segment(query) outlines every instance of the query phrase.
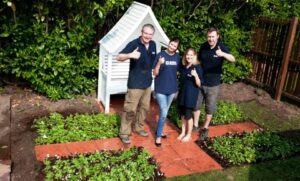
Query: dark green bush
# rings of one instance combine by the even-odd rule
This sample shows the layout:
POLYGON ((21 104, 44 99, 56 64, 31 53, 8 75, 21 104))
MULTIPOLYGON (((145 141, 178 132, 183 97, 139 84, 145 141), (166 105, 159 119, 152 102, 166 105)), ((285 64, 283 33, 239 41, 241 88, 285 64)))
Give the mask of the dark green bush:
MULTIPOLYGON (((85 46, 77 42, 85 43, 84 41, 79 39, 85 39, 89 41, 87 36, 80 37, 80 35, 71 32, 65 33, 65 25, 63 21, 59 21, 54 29, 50 32, 44 32, 45 24, 39 23, 34 24, 33 29, 35 36, 31 37, 34 41, 33 43, 28 45, 22 49, 18 49, 12 69, 12 73, 29 81, 37 91, 45 94, 53 100, 57 100, 63 98, 69 98, 73 95, 83 93, 88 93, 94 90, 96 79, 93 75, 97 68, 97 63, 98 61, 96 51, 84 52, 81 48, 85 46)), ((78 24, 78 29, 74 29, 78 32, 83 31, 78 24)))
POLYGON ((226 63, 223 67, 224 74, 222 77, 223 82, 230 83, 242 80, 250 74, 251 70, 251 63, 245 58, 246 54, 251 48, 251 34, 254 27, 256 18, 260 16, 269 16, 283 18, 289 18, 293 16, 299 16, 300 12, 296 10, 300 5, 300 3, 294 0, 283 1, 279 0, 247 1, 242 0, 232 1, 210 1, 208 0, 195 2, 191 0, 184 1, 164 1, 156 1, 153 9, 161 25, 169 37, 178 36, 181 40, 180 52, 182 52, 188 47, 193 47, 198 50, 202 42, 206 41, 206 29, 212 26, 217 27, 221 33, 221 41, 230 48, 231 52, 236 58, 236 64, 230 64, 226 63))
MULTIPOLYGON (((99 1, 93 0, 59 1, 48 0, 42 1, 13 1, 5 0, 0 2, 0 74, 11 74, 30 82, 34 89, 41 93, 45 94, 53 100, 72 97, 76 94, 89 93, 95 89, 95 82, 97 78, 97 48, 97 41, 110 30, 131 4, 132 0, 99 1)), ((181 40, 180 52, 189 47, 199 48, 206 39, 206 29, 211 26, 217 26, 221 32, 221 41, 227 45, 238 61, 234 64, 225 64, 223 70, 224 74, 222 78, 224 82, 230 83, 241 80, 248 75, 251 70, 250 63, 244 57, 251 47, 250 37, 257 17, 262 15, 280 18, 289 18, 293 16, 299 16, 300 1, 291 0, 283 1, 279 0, 247 1, 243 0, 231 1, 210 0, 196 1, 189 0, 185 1, 175 0, 171 1, 164 0, 160 1, 151 1, 155 14, 168 37, 179 36, 181 40)), ((141 1, 143 3, 150 3, 150 1, 141 1)))
POLYGON ((0 17, 0 21, 3 21, 0 26, 0 73, 11 74, 21 78, 29 82, 36 91, 46 95, 53 100, 65 98, 70 98, 78 94, 85 94, 95 91, 96 86, 98 63, 98 50, 96 32, 98 26, 104 25, 105 15, 114 10, 122 7, 126 0, 116 1, 108 1, 99 5, 96 1, 50 1, 39 1, 31 3, 21 2, 14 2, 4 1, 8 4, 3 4, 5 8, 1 9, 6 15, 0 17))

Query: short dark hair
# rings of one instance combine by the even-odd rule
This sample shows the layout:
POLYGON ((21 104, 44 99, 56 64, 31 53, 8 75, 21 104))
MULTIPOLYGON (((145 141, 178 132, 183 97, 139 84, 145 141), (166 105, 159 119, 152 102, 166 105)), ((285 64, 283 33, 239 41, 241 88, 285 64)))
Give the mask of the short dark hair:
POLYGON ((207 33, 210 33, 216 31, 216 32, 219 36, 219 30, 218 29, 214 27, 210 27, 209 29, 208 27, 207 33))
POLYGON ((154 33, 155 31, 155 29, 153 25, 149 23, 145 24, 144 24, 142 28, 142 33, 145 27, 147 27, 151 28, 153 31, 154 33))
POLYGON ((180 40, 178 37, 174 37, 170 39, 169 44, 170 42, 174 42, 178 43, 178 46, 179 48, 180 40))

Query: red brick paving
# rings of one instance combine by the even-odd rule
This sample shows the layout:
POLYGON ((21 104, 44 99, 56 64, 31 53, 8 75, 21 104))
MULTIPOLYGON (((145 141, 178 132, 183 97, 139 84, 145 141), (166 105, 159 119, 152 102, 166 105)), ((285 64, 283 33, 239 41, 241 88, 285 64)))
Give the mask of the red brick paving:
MULTIPOLYGON (((55 156, 66 156, 78 153, 91 153, 100 150, 111 150, 126 149, 133 146, 142 146, 151 153, 161 167, 161 170, 167 178, 178 176, 215 170, 222 170, 223 168, 218 163, 195 144, 194 141, 200 136, 196 133, 193 133, 191 142, 185 143, 181 142, 176 139, 179 134, 179 129, 167 121, 163 132, 168 135, 168 139, 162 139, 162 147, 156 147, 154 143, 155 136, 154 131, 156 128, 156 121, 158 118, 157 108, 156 104, 153 100, 151 103, 152 106, 145 124, 145 130, 149 131, 150 135, 147 137, 141 137, 134 133, 131 135, 131 144, 127 145, 122 143, 119 138, 97 140, 76 142, 61 144, 41 145, 35 147, 35 151, 37 160, 42 161, 48 156, 52 157, 55 156)), ((241 123, 236 123, 227 125, 215 126, 210 126, 209 136, 213 137, 223 135, 229 132, 236 132, 251 131, 258 128, 258 126, 251 122, 245 122, 241 123)), ((123 107, 124 95, 111 96, 111 112, 115 112, 122 113, 123 107)))

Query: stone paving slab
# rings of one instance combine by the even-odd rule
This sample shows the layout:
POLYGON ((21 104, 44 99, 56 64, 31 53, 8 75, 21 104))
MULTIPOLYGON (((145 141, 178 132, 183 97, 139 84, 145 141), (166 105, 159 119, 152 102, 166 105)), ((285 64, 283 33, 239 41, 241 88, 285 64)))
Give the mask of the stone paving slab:
POLYGON ((0 98, 0 180, 3 181, 10 181, 11 163, 11 158, 10 148, 11 150, 10 143, 10 96, 6 95, 1 95, 0 98))
POLYGON ((0 181, 10 181, 11 165, 11 161, 9 160, 1 160, 0 163, 0 181))
POLYGON ((10 160, 10 97, 8 96, 0 96, 0 137, 0 160, 10 160))

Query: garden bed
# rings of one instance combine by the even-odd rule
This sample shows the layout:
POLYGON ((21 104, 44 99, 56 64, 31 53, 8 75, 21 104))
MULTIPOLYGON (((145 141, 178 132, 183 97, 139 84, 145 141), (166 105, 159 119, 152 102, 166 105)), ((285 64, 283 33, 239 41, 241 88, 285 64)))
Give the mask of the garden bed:
POLYGON ((269 131, 265 131, 261 129, 258 129, 254 131, 249 133, 236 134, 238 133, 229 133, 223 136, 210 138, 204 141, 196 141, 197 145, 207 152, 211 156, 220 163, 223 167, 227 167, 235 165, 249 164, 272 160, 280 159, 284 159, 300 154, 300 147, 299 143, 293 142, 289 139, 269 131))
POLYGON ((112 151, 102 151, 91 154, 82 154, 74 155, 70 157, 59 157, 49 158, 44 161, 44 166, 43 171, 45 180, 91 180, 157 180, 161 180, 164 178, 164 174, 160 172, 159 168, 156 163, 155 159, 151 157, 150 153, 146 151, 141 147, 134 147, 126 150, 112 151))
MULTIPOLYGON (((43 162, 43 176, 45 180, 105 180, 109 179, 114 180, 161 180, 164 176, 156 162, 149 152, 148 152, 141 147, 134 147, 124 150, 97 151, 94 153, 86 153, 74 154, 66 156, 59 156, 57 152, 54 157, 48 157, 43 162)), ((37 135, 35 141, 37 145, 43 145, 61 143, 69 143, 79 141, 89 141, 117 137, 120 126, 120 116, 117 114, 106 114, 102 113, 96 114, 79 114, 64 116, 58 113, 51 113, 50 116, 35 119, 32 127, 36 129, 37 135)))
MULTIPOLYGON (((31 180, 40 180, 39 175, 42 169, 42 164, 36 160, 34 149, 35 144, 34 141, 36 134, 32 126, 34 119, 45 116, 50 115, 51 112, 58 112, 63 114, 64 116, 77 113, 83 113, 94 114, 99 112, 99 108, 95 100, 96 96, 95 95, 85 96, 80 96, 75 99, 56 101, 58 102, 53 102, 43 96, 37 94, 28 87, 18 87, 12 85, 1 88, 1 95, 11 96, 11 157, 13 165, 11 175, 11 179, 16 181, 31 180)), ((269 94, 264 92, 261 94, 256 94, 256 88, 243 83, 238 83, 234 84, 222 84, 220 92, 220 99, 231 101, 238 103, 244 103, 252 101, 256 102, 271 111, 269 114, 280 120, 275 123, 278 128, 285 127, 287 122, 285 121, 292 117, 299 115, 300 111, 299 107, 282 102, 279 102, 272 99, 269 94)), ((246 111, 255 111, 257 114, 258 109, 254 108, 246 111)), ((295 137, 299 138, 299 131, 294 133, 295 137)), ((271 116, 264 115, 264 120, 271 116)), ((266 121, 265 121, 264 124, 272 124, 266 121)), ((295 122, 295 128, 297 128, 296 124, 300 122, 295 122)))

